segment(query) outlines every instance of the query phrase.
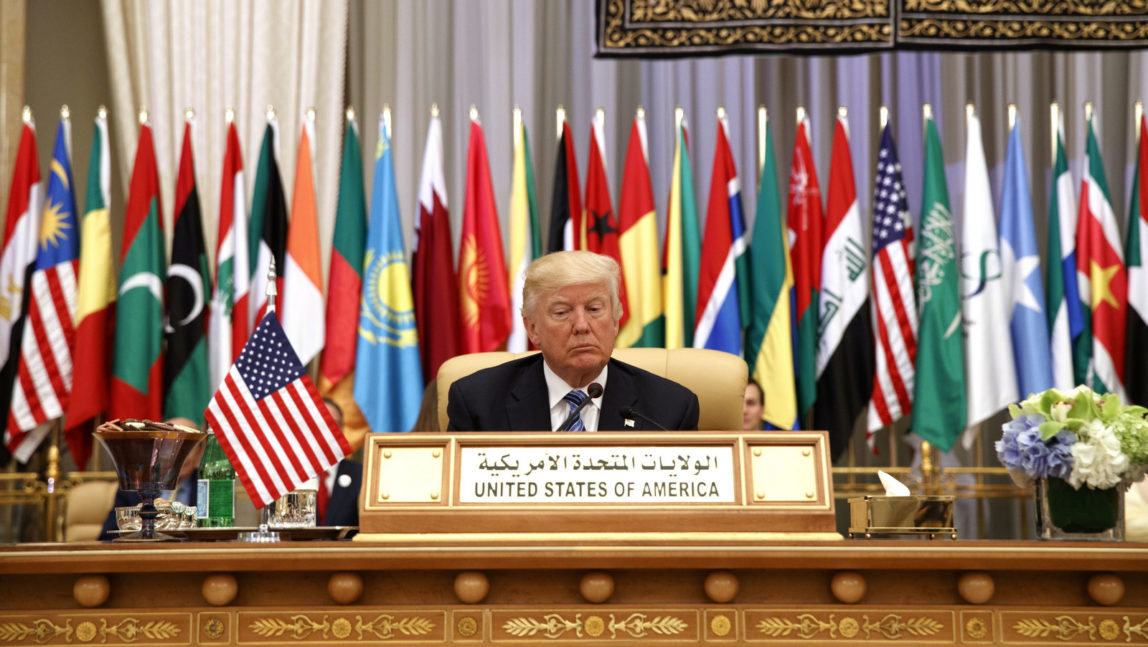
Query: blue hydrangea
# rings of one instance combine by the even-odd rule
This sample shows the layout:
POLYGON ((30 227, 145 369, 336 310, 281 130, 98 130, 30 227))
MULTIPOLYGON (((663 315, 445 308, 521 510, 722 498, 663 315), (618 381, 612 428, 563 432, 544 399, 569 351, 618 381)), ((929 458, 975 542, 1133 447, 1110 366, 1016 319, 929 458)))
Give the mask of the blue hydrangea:
POLYGON ((1075 441, 1075 436, 1067 430, 1063 430, 1047 441, 1042 441, 1039 424, 1044 421, 1044 417, 1032 415, 1022 415, 1004 424, 1002 438, 995 443, 998 459, 1008 470, 1021 472, 1033 478, 1052 477, 1067 478, 1072 468, 1071 446, 1075 441))

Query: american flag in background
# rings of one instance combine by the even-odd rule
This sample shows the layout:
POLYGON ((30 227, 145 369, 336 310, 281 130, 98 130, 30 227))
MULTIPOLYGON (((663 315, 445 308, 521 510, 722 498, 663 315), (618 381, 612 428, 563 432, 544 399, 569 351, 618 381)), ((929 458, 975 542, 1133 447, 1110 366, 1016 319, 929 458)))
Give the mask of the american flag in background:
POLYGON ((876 352, 876 366, 873 391, 869 404, 866 440, 870 448, 876 452, 875 432, 911 412, 917 337, 918 316, 913 289, 913 271, 910 247, 912 240, 911 222, 901 170, 890 128, 887 124, 883 131, 877 160, 874 205, 872 281, 872 313, 876 352))
POLYGON ((348 442, 333 420, 290 343, 275 313, 270 312, 261 321, 209 404, 205 415, 255 506, 261 508, 325 471, 351 452, 348 442))

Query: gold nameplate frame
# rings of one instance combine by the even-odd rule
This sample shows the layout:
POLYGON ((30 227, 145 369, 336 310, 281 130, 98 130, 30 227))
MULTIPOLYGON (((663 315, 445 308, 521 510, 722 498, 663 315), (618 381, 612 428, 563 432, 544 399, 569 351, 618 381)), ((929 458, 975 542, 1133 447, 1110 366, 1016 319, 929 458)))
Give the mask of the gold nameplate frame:
POLYGON ((493 538, 525 542, 600 538, 671 541, 707 541, 717 537, 748 541, 799 536, 836 540, 834 502, 826 432, 610 432, 584 433, 516 432, 374 434, 368 436, 360 518, 360 541, 435 543, 493 538))

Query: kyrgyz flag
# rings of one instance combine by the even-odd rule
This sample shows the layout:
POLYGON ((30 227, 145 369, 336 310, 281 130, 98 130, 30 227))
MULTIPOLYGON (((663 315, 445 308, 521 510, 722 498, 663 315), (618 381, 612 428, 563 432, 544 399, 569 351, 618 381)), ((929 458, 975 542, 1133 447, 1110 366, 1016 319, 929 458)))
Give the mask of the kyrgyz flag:
POLYGON ((790 263, 786 228, 782 219, 778 173, 774 152, 772 130, 765 120, 765 157, 759 182, 754 227, 749 250, 750 283, 752 287, 751 318, 746 334, 746 357, 751 376, 769 396, 765 400, 762 419, 776 427, 787 429, 794 427, 797 417, 793 356, 791 316, 791 292, 793 285, 793 275, 790 263))
POLYGON ((311 143, 314 139, 314 113, 309 111, 302 126, 297 158, 292 211, 288 233, 285 265, 282 271, 284 275, 281 320, 284 329, 303 365, 308 364, 322 349, 325 337, 325 321, 316 314, 323 311, 322 270, 318 238, 318 220, 313 175, 311 143))
POLYGON ((541 241, 538 225, 532 164, 528 140, 520 109, 514 108, 514 149, 510 204, 510 245, 508 270, 511 281, 510 289, 512 330, 507 345, 507 350, 519 353, 528 349, 529 342, 520 312, 522 305, 522 295, 526 269, 533 260, 541 255, 541 241))
POLYGON ((556 160, 547 252, 579 250, 580 239, 576 240, 574 232, 582 230, 582 209, 580 184, 573 140, 564 110, 559 109, 558 118, 559 139, 556 160))
POLYGON ((821 284, 822 207, 819 187, 809 137, 809 120, 804 116, 798 123, 790 176, 788 207, 788 224, 791 256, 794 270, 796 336, 795 367, 799 418, 804 415, 813 404, 817 396, 816 350, 818 342, 818 294, 821 284))
POLYGON ((91 453, 91 434, 86 424, 108 408, 109 382, 113 346, 112 305, 116 298, 110 220, 108 210, 110 199, 110 160, 106 113, 102 107, 96 118, 88 167, 85 212, 81 225, 81 245, 77 293, 76 334, 73 356, 73 384, 82 384, 85 388, 73 389, 66 412, 67 437, 70 450, 80 469, 85 468, 91 453))
POLYGON ((250 273, 248 260, 247 221, 244 186, 243 163, 237 131, 232 119, 233 115, 228 111, 228 123, 225 155, 223 163, 216 257, 216 274, 208 326, 209 344, 210 386, 216 390, 222 383, 233 362, 237 359, 249 336, 248 307, 250 273))
POLYGON ((126 209, 116 316, 111 398, 108 414, 110 418, 133 418, 159 420, 163 418, 163 284, 166 264, 161 214, 162 210, 151 127, 146 122, 141 125, 126 209))
POLYGON ((191 122, 185 124, 176 194, 176 206, 171 259, 167 274, 166 292, 167 298, 166 332, 167 348, 164 365, 164 418, 185 417, 201 424, 211 393, 207 361, 205 296, 210 285, 210 277, 202 228, 200 208, 195 179, 191 140, 191 122))
POLYGON ((433 111, 428 129, 418 197, 419 214, 415 224, 415 240, 412 258, 413 294, 423 377, 428 381, 434 379, 441 364, 446 360, 460 353, 461 335, 458 284, 453 257, 451 230, 443 167, 442 125, 437 111, 433 111))
POLYGON ((1127 399, 1132 403, 1143 406, 1148 405, 1148 349, 1148 274, 1144 265, 1148 259, 1148 206, 1142 192, 1148 189, 1148 138, 1146 134, 1148 120, 1142 115, 1137 128, 1137 158, 1128 223, 1128 233, 1126 243, 1126 255, 1128 278, 1128 317, 1125 358, 1125 382, 1127 399))
POLYGON ((916 377, 914 388, 912 431, 944 451, 949 451, 965 426, 966 406, 958 269, 940 137, 930 113, 925 116, 925 171, 921 223, 921 244, 917 267, 918 300, 920 311, 916 377))
POLYGON ((249 329, 253 330, 266 313, 268 276, 271 262, 274 259, 276 276, 276 301, 277 311, 282 312, 283 286, 287 232, 287 209, 275 151, 275 140, 277 136, 277 122, 272 114, 266 127, 256 171, 249 228, 249 236, 251 268, 250 295, 248 302, 249 329))
POLYGON ((477 112, 472 107, 468 148, 465 197, 459 258, 460 306, 463 326, 462 351, 467 353, 492 351, 504 346, 510 331, 511 308, 508 287, 508 280, 495 198, 492 186, 484 136, 477 112))
POLYGON ((667 211, 666 235, 663 242, 662 269, 666 348, 692 347, 696 310, 701 246, 693 181, 688 149, 687 125, 681 107, 675 110, 675 144, 667 211))
POLYGON ((820 337, 816 352, 818 394, 814 409, 814 428, 828 430, 830 439, 831 457, 834 461, 846 451, 856 420, 867 407, 871 395, 874 370, 874 353, 869 298, 869 263, 855 186, 848 123, 844 115, 839 115, 834 130, 822 258, 820 296, 820 337))
POLYGON ((639 108, 631 127, 625 162, 619 208, 620 245, 623 273, 628 290, 625 308, 630 317, 626 324, 622 326, 617 339, 617 346, 663 347, 665 340, 665 321, 663 315, 662 290, 658 243, 658 231, 654 197, 649 169, 645 110, 639 108))
POLYGON ((355 363, 367 222, 361 151, 353 110, 348 109, 332 247, 326 316, 326 343, 320 357, 318 390, 320 394, 335 401, 343 412, 343 431, 352 448, 359 448, 369 429, 353 397, 355 363))
POLYGON ((1099 393, 1114 393, 1124 398, 1124 367, 1128 285, 1119 231, 1111 201, 1095 132, 1094 116, 1089 115, 1087 149, 1078 218, 1077 239, 1077 266, 1082 312, 1091 325, 1091 361, 1087 385, 1099 393))

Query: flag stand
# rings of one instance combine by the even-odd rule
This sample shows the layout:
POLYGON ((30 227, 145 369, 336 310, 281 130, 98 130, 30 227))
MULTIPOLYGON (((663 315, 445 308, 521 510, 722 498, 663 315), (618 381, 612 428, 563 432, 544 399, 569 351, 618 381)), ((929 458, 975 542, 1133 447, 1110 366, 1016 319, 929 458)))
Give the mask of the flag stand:
MULTIPOLYGON (((236 541, 247 543, 277 543, 281 541, 280 533, 270 529, 271 507, 274 503, 260 507, 260 522, 257 530, 239 533, 236 541)), ((266 290, 267 300, 267 313, 275 312, 275 298, 277 294, 276 281, 276 270, 274 256, 270 260, 268 274, 268 282, 266 290)))

